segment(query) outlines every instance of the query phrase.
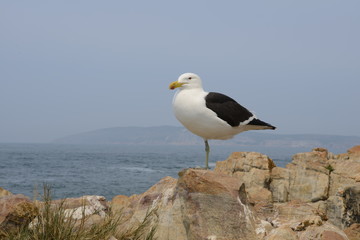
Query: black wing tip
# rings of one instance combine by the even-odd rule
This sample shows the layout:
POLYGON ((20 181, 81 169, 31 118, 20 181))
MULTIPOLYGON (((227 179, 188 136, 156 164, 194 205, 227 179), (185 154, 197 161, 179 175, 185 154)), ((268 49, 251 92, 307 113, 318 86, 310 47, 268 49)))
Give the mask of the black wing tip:
POLYGON ((273 130, 277 129, 276 128, 276 127, 269 124, 265 125, 260 125, 266 127, 266 129, 273 130))
POLYGON ((247 124, 248 125, 253 125, 266 127, 268 129, 275 130, 276 128, 276 127, 272 125, 260 120, 255 118, 256 119, 254 119, 247 124))

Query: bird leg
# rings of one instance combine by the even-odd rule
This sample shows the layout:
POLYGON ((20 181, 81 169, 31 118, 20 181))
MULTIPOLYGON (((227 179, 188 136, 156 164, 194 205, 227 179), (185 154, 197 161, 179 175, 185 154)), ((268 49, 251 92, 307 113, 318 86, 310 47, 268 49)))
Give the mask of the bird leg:
POLYGON ((209 169, 208 163, 209 157, 210 148, 208 142, 208 140, 204 140, 205 144, 206 159, 205 160, 205 169, 209 169))

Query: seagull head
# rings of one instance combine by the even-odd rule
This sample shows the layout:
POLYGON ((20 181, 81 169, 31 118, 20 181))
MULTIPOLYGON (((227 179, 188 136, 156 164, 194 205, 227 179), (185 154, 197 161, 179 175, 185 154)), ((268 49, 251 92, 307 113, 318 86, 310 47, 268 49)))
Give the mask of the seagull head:
POLYGON ((169 86, 169 89, 173 90, 177 88, 183 89, 196 88, 202 88, 202 84, 201 79, 197 74, 191 73, 185 73, 181 75, 180 76, 177 81, 172 82, 169 86))

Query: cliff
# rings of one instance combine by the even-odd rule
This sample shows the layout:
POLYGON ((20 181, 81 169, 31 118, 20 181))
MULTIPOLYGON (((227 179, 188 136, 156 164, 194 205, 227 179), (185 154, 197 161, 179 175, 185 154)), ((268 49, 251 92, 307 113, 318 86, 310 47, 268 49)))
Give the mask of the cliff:
MULTIPOLYGON (((291 162, 285 168, 277 167, 271 159, 265 155, 254 152, 234 152, 225 161, 217 162, 214 170, 186 169, 179 172, 179 179, 165 177, 145 192, 139 195, 114 197, 111 202, 106 202, 103 198, 86 196, 88 215, 96 215, 94 222, 100 221, 105 215, 121 213, 126 220, 120 225, 121 229, 128 229, 141 223, 151 211, 155 213, 148 222, 152 226, 156 226, 155 237, 160 240, 165 239, 179 240, 192 239, 230 240, 235 239, 282 240, 329 239, 360 239, 360 146, 356 146, 341 154, 333 154, 322 148, 316 148, 309 152, 295 154, 291 162)), ((16 219, 16 204, 19 204, 19 195, 10 195, 6 191, 6 196, 0 197, 0 227, 4 228, 16 224, 10 219, 16 219)), ((22 202, 29 208, 30 214, 20 213, 30 218, 22 223, 28 224, 35 216, 31 201, 27 199, 22 202)), ((81 209, 81 205, 72 199, 71 209, 81 209)))

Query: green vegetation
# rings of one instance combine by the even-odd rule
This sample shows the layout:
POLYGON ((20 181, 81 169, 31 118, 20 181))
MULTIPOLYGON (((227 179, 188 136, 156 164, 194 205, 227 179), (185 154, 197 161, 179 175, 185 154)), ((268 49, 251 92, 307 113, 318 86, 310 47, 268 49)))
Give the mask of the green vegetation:
POLYGON ((333 172, 335 170, 331 164, 329 164, 324 168, 326 169, 330 172, 329 173, 333 172))
POLYGON ((157 209, 152 209, 148 210, 142 222, 138 224, 126 229, 122 227, 128 219, 121 213, 113 213, 109 211, 108 215, 98 223, 91 223, 90 216, 85 216, 85 207, 82 213, 82 218, 78 220, 72 218, 73 212, 66 211, 63 200, 57 204, 53 204, 51 198, 50 189, 48 186, 44 186, 44 190, 43 201, 39 203, 39 211, 38 215, 30 225, 23 226, 15 228, 10 231, 1 232, 0 239, 13 240, 107 240, 111 239, 124 240, 153 240, 156 230, 157 209), (155 225, 153 225, 154 219, 155 221, 155 225))

